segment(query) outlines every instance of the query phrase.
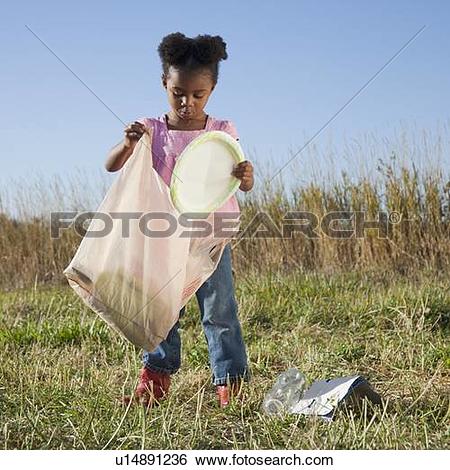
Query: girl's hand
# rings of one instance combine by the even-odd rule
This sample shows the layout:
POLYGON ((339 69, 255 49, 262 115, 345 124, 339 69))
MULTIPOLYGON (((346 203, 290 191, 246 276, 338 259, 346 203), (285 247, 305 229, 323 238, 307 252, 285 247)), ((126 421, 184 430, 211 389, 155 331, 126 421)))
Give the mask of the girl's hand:
POLYGON ((126 127, 124 131, 125 135, 124 142, 124 147, 128 149, 133 150, 135 146, 146 130, 146 127, 141 122, 135 121, 134 123, 130 124, 126 127))
POLYGON ((241 184, 239 187, 239 189, 246 192, 252 189, 254 184, 253 167, 250 161, 245 160, 235 166, 231 174, 241 180, 241 184))

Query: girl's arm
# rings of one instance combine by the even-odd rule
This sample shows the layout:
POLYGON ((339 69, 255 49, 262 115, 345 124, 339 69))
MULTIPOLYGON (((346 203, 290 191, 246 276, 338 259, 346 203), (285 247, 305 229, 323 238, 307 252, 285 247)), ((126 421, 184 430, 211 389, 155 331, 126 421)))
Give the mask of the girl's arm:
POLYGON ((132 154, 136 144, 142 136, 145 131, 145 125, 137 121, 129 125, 125 129, 125 138, 110 150, 107 159, 105 163, 105 167, 108 172, 114 172, 120 170, 128 159, 132 154))
POLYGON ((120 170, 131 155, 133 151, 134 147, 126 146, 125 139, 113 147, 109 153, 105 165, 105 167, 108 172, 114 172, 120 170))
POLYGON ((236 177, 241 180, 241 185, 240 183, 239 189, 245 192, 249 191, 253 188, 254 182, 254 173, 253 166, 251 162, 247 160, 245 160, 234 167, 232 174, 236 177))

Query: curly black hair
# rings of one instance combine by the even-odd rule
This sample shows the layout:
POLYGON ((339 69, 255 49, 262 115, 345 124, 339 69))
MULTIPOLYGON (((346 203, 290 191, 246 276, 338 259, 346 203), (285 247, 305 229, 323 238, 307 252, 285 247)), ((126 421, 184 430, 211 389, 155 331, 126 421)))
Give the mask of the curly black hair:
POLYGON ((162 63, 163 73, 167 78, 170 66, 187 71, 198 71, 202 69, 208 70, 211 74, 214 85, 218 81, 219 64, 220 60, 226 60, 228 56, 226 50, 226 44, 220 36, 199 35, 194 38, 190 38, 179 32, 168 34, 164 37, 158 47, 158 52, 162 63))

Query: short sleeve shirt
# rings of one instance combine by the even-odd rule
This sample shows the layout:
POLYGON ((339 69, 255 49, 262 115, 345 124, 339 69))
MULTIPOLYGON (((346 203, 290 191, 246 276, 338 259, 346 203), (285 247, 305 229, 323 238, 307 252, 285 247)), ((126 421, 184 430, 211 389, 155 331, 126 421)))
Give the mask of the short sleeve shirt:
MULTIPOLYGON (((198 136, 208 131, 215 130, 220 130, 226 132, 238 141, 239 139, 234 123, 228 120, 220 120, 208 115, 205 128, 198 130, 176 130, 168 129, 164 113, 158 118, 150 118, 146 117, 137 120, 146 126, 153 129, 152 154, 153 162, 153 166, 156 171, 169 187, 173 170, 177 158, 191 141, 198 136)), ((215 211, 219 212, 239 212, 239 206, 236 198, 234 195, 215 211)))

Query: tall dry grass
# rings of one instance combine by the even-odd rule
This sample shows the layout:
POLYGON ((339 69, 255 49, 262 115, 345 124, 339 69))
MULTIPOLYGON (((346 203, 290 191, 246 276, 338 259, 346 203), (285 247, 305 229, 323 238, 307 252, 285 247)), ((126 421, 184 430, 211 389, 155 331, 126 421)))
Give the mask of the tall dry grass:
MULTIPOLYGON (((400 213, 402 221, 392 225, 388 238, 380 237, 377 230, 365 230, 362 238, 335 239, 318 230, 318 238, 311 239, 298 232, 290 238, 272 238, 264 237, 242 238, 233 242, 234 269, 239 272, 277 270, 293 270, 329 272, 356 270, 393 270, 406 274, 419 269, 443 270, 450 266, 450 228, 449 127, 445 126, 436 133, 416 130, 402 131, 390 139, 367 135, 346 144, 339 153, 331 147, 323 148, 313 144, 298 156, 280 175, 273 179, 274 175, 284 162, 268 162, 267 158, 249 156, 256 170, 256 186, 249 194, 238 193, 242 214, 241 229, 245 230, 256 214, 264 212, 280 231, 286 213, 292 211, 309 211, 320 219, 330 211, 363 211, 367 220, 376 220, 380 211, 400 213)), ((59 283, 65 281, 62 271, 75 252, 81 238, 72 229, 64 230, 60 239, 50 239, 49 210, 83 211, 96 209, 115 176, 104 172, 94 176, 80 171, 67 177, 55 176, 51 178, 36 177, 34 181, 14 180, 0 188, 0 286, 4 289, 17 288, 43 282, 59 283)))

